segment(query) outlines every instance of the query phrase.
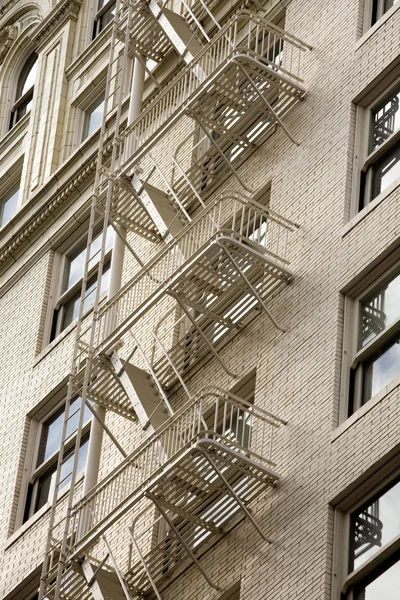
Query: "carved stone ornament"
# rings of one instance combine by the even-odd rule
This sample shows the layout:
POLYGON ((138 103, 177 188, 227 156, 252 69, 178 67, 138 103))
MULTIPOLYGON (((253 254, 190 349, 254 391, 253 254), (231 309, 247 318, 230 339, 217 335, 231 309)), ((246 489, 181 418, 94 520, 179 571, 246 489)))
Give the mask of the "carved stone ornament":
POLYGON ((4 61, 17 35, 17 28, 12 25, 4 27, 0 31, 0 66, 4 61))

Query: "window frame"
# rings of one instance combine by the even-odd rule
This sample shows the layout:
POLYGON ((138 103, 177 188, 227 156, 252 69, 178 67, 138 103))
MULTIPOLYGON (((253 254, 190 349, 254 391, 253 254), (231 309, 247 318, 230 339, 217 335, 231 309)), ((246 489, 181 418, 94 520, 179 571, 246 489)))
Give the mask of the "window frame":
POLYGON ((31 111, 25 111, 25 114, 18 118, 18 112, 23 106, 27 106, 33 99, 36 80, 28 90, 19 96, 19 88, 25 76, 25 82, 35 64, 38 66, 38 62, 39 58, 36 52, 32 52, 25 60, 19 72, 17 83, 14 96, 15 99, 10 112, 10 120, 8 130, 11 131, 20 120, 31 111))
POLYGON ((365 0, 364 10, 363 29, 365 33, 372 27, 378 23, 382 17, 388 13, 391 9, 395 7, 398 0, 394 0, 394 2, 392 6, 388 8, 385 8, 387 0, 365 0))
MULTIPOLYGON (((40 508, 35 508, 38 498, 38 491, 39 479, 44 475, 51 472, 57 466, 60 446, 37 467, 41 447, 43 426, 65 406, 67 392, 64 385, 60 390, 54 393, 41 409, 37 409, 34 414, 30 417, 28 442, 26 452, 26 457, 24 469, 25 473, 25 484, 21 488, 15 530, 28 523, 34 518, 41 515, 42 511, 46 511, 52 499, 50 496, 40 508)), ((84 424, 82 430, 81 446, 89 440, 92 423, 92 416, 84 424)), ((64 457, 74 448, 77 434, 75 429, 66 440, 64 451, 64 457)), ((69 488, 69 481, 59 492, 59 499, 69 488)), ((77 475, 83 474, 86 469, 82 469, 77 475)))
POLYGON ((400 535, 397 535, 357 568, 349 572, 351 546, 350 540, 351 530, 351 515, 373 500, 378 498, 400 481, 400 472, 399 457, 397 456, 388 463, 379 471, 356 487, 354 491, 335 507, 334 518, 334 547, 332 577, 332 597, 336 600, 359 600, 359 593, 362 586, 368 585, 394 564, 400 561, 400 535))
POLYGON ((18 211, 20 203, 21 193, 21 184, 20 180, 19 180, 9 187, 8 191, 3 194, 0 198, 0 229, 7 225, 13 218, 18 211), (12 216, 8 220, 3 222, 4 209, 6 202, 12 198, 16 191, 18 191, 18 194, 16 204, 16 208, 12 216))
MULTIPOLYGON (((351 416, 381 393, 382 388, 363 403, 363 386, 364 364, 370 359, 382 348, 400 333, 400 316, 363 346, 359 347, 361 324, 361 305, 363 301, 395 278, 400 274, 400 262, 398 260, 377 275, 375 270, 369 276, 365 286, 353 294, 350 293, 344 297, 344 324, 342 357, 341 398, 340 422, 344 421, 351 416), (354 376, 354 383, 350 380, 354 376)), ((400 378, 400 374, 390 381, 396 382, 400 378)))
POLYGON ((372 193, 374 169, 380 160, 390 155, 391 151, 400 145, 400 128, 392 134, 381 144, 374 149, 370 151, 370 144, 372 128, 372 118, 374 111, 392 95, 396 92, 400 92, 400 69, 396 68, 392 73, 391 81, 385 85, 385 80, 356 105, 356 123, 353 172, 352 200, 351 217, 356 215, 377 198, 390 192, 392 188, 400 184, 400 176, 374 197, 372 193), (394 80, 392 74, 396 75, 394 80))
POLYGON ((106 0, 101 8, 98 8, 99 0, 96 0, 97 8, 93 22, 92 41, 94 41, 106 28, 113 19, 104 25, 103 25, 101 20, 106 13, 107 13, 109 9, 116 6, 116 0, 106 0))
MULTIPOLYGON (((66 247, 58 250, 53 262, 53 271, 56 275, 53 281, 54 297, 54 302, 50 307, 50 315, 47 339, 49 344, 54 341, 72 326, 76 323, 76 318, 63 327, 65 311, 65 306, 75 297, 80 297, 82 287, 83 275, 74 283, 68 288, 63 291, 63 287, 66 276, 66 272, 71 256, 78 255, 87 248, 88 224, 86 221, 86 226, 83 233, 73 242, 66 247), (76 251, 80 248, 80 252, 76 251)), ((113 246, 104 254, 103 274, 111 268, 113 246)), ((96 279, 99 261, 96 261, 88 272, 88 288, 92 280, 96 279)), ((93 309, 93 302, 84 309, 84 314, 88 314, 93 309)), ((95 231, 94 238, 102 234, 102 228, 100 227, 95 231)), ((107 295, 107 289, 101 295, 101 299, 107 295)), ((116 235, 114 231, 114 240, 116 235)))

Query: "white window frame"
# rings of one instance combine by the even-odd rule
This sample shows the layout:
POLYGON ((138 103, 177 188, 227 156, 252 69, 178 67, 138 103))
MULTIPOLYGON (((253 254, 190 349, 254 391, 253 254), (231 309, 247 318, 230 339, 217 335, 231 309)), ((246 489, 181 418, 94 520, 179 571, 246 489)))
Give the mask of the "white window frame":
MULTIPOLYGON (((16 518, 15 530, 37 516, 41 515, 43 510, 47 509, 52 498, 48 498, 47 502, 41 507, 35 510, 35 506, 37 499, 37 490, 39 478, 53 469, 57 464, 59 452, 59 448, 50 456, 37 467, 37 462, 40 449, 42 432, 44 424, 54 415, 62 409, 66 402, 66 389, 64 385, 60 390, 52 394, 48 401, 31 416, 29 426, 29 431, 24 472, 24 480, 21 486, 20 496, 16 518)), ((84 425, 82 429, 82 444, 90 435, 92 419, 89 419, 84 425)), ((74 446, 77 433, 76 431, 69 436, 65 446, 65 453, 68 453, 74 446)), ((69 486, 68 482, 65 486, 66 491, 69 486)), ((60 495, 65 491, 61 488, 60 495)))
POLYGON ((335 507, 334 518, 334 544, 332 578, 332 600, 356 600, 355 589, 363 585, 367 585, 381 574, 380 569, 392 558, 399 557, 394 562, 400 561, 400 536, 395 537, 368 559, 358 568, 349 573, 350 550, 351 515, 370 501, 382 494, 389 488, 400 480, 400 472, 399 459, 395 458, 376 473, 355 487, 355 491, 345 498, 335 507))
POLYGON ((364 9, 363 29, 365 32, 376 24, 386 14, 400 1, 398 0, 394 0, 393 6, 385 8, 387 0, 365 0, 364 9), (375 10, 376 14, 374 15, 375 10))
POLYGON ((102 24, 102 20, 103 16, 107 13, 109 9, 116 6, 116 0, 106 0, 101 8, 98 8, 99 4, 99 0, 96 0, 96 11, 93 24, 92 40, 94 40, 105 30, 112 20, 105 25, 102 24))
MULTIPOLYGON (((346 295, 344 299, 344 323, 341 389, 340 423, 344 421, 361 408, 373 400, 374 395, 363 404, 363 366, 368 359, 372 357, 396 335, 400 333, 400 317, 393 323, 388 326, 364 346, 359 348, 360 333, 361 305, 362 301, 400 274, 400 261, 393 262, 393 257, 392 262, 383 272, 381 267, 378 273, 375 269, 365 281, 365 285, 360 290, 360 286, 351 294, 346 295), (351 384, 351 371, 354 372, 354 381, 353 390, 350 390, 351 384), (353 410, 349 413, 351 405, 353 410)), ((397 381, 398 377, 392 380, 397 381)))
MULTIPOLYGON (((68 289, 63 290, 66 275, 66 271, 70 257, 86 249, 88 232, 88 224, 86 221, 83 233, 71 244, 64 243, 55 254, 53 264, 53 293, 50 295, 55 299, 50 304, 50 314, 47 331, 44 337, 50 343, 55 340, 77 322, 75 320, 63 327, 63 323, 65 310, 66 305, 75 297, 81 294, 83 275, 72 285, 68 289)), ((103 274, 106 269, 111 268, 112 247, 104 255, 103 274)), ((94 261, 88 273, 88 282, 96 277, 99 261, 94 261)), ((88 313, 92 310, 93 304, 91 304, 85 309, 84 314, 88 313)), ((100 298, 102 298, 106 296, 108 290, 104 290, 100 298)), ((102 234, 101 228, 94 237, 102 234)))
MULTIPOLYGON (((373 150, 369 151, 372 126, 372 114, 384 100, 400 89, 400 69, 392 70, 390 85, 386 79, 378 85, 360 101, 356 108, 356 124, 353 171, 353 177, 351 211, 350 217, 355 216, 376 198, 389 193, 394 185, 390 185, 373 198, 372 193, 373 171, 375 165, 400 143, 400 129, 394 133, 380 145, 373 150), (397 74, 396 80, 392 77, 397 74)), ((395 182, 396 187, 400 182, 400 177, 395 182)))

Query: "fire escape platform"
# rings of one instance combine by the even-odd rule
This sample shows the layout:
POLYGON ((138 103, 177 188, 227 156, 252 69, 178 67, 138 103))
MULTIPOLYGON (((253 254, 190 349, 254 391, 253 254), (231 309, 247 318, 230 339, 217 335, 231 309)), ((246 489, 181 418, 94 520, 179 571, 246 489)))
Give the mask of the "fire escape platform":
MULTIPOLYGON (((286 257, 288 235, 296 228, 295 224, 272 212, 248 198, 233 191, 211 203, 176 239, 105 304, 100 311, 96 354, 107 352, 130 328, 167 293, 188 308, 194 310, 224 327, 233 324, 240 327, 240 314, 229 317, 229 310, 235 311, 241 301, 257 303, 256 296, 263 302, 276 293, 293 278, 286 257), (112 317, 114 321, 114 330, 108 334, 107 324, 112 317)), ((88 327, 86 335, 91 333, 88 327)))
MULTIPOLYGON (((179 197, 184 207, 190 205, 194 199, 193 188, 200 194, 211 190, 210 185, 221 181, 220 173, 229 174, 229 170, 247 158, 265 139, 277 124, 281 124, 286 114, 306 93, 300 74, 300 54, 309 47, 286 32, 246 10, 238 13, 159 95, 144 109, 139 118, 126 128, 121 139, 121 151, 117 173, 120 178, 131 179, 141 160, 148 157, 159 172, 161 167, 150 152, 185 115, 191 117, 207 140, 206 149, 199 153, 191 166, 182 170, 178 163, 178 170, 173 181, 169 173, 163 175, 172 193, 179 197)), ((148 228, 149 215, 139 193, 131 192, 137 203, 135 221, 139 227, 148 228)), ((111 210, 123 220, 129 201, 121 202, 119 194, 115 192, 111 210)))
MULTIPOLYGON (((272 470, 267 469, 231 450, 222 444, 214 444, 205 438, 200 438, 193 446, 183 453, 171 468, 164 473, 163 477, 145 492, 146 496, 156 502, 158 507, 173 514, 177 534, 170 528, 159 542, 144 556, 145 561, 154 581, 159 585, 188 556, 182 540, 195 551, 206 539, 209 545, 217 543, 225 533, 230 523, 241 509, 230 494, 225 483, 221 482, 218 475, 207 459, 208 453, 221 471, 227 483, 246 505, 250 503, 277 483, 279 476, 272 470)), ((135 599, 153 591, 141 561, 137 561, 125 575, 127 581, 135 599)))
POLYGON ((279 476, 271 456, 274 434, 286 422, 260 408, 218 388, 206 388, 170 418, 143 444, 130 455, 86 496, 73 507, 67 557, 69 561, 80 561, 84 553, 93 557, 105 531, 115 535, 128 513, 137 506, 138 516, 143 512, 143 506, 151 507, 166 518, 166 528, 162 531, 157 524, 150 526, 148 518, 136 531, 133 522, 131 530, 138 554, 123 574, 133 598, 141 598, 141 594, 151 591, 148 574, 156 581, 161 580, 184 560, 193 558, 201 549, 203 541, 215 543, 227 530, 233 519, 242 511, 249 517, 246 507, 259 496, 277 483, 279 476), (92 516, 88 531, 78 539, 75 533, 81 530, 81 521, 87 521, 88 509, 92 516))
MULTIPOLYGON (((125 157, 120 167, 120 173, 129 174, 129 169, 140 161, 177 121, 190 110, 203 103, 207 106, 207 96, 212 90, 213 102, 217 99, 222 104, 227 102, 226 109, 244 108, 247 104, 246 100, 239 101, 240 96, 248 89, 254 101, 258 95, 271 94, 271 89, 275 97, 274 112, 279 115, 290 98, 290 103, 300 100, 307 93, 299 74, 299 54, 308 47, 286 32, 248 11, 241 11, 228 23, 178 76, 146 107, 136 121, 126 128, 123 136, 133 138, 136 150, 125 157), (289 64, 285 67, 277 63, 282 45, 288 46, 289 64), (215 80, 222 79, 220 86, 215 80)), ((261 105, 265 103, 260 99, 257 104, 261 105)))

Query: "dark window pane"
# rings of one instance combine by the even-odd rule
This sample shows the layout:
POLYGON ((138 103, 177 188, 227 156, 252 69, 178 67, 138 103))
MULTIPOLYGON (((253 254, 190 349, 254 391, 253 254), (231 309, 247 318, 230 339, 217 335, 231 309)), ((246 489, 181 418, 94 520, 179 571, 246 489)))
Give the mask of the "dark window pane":
POLYGON ((397 339, 381 349, 368 361, 364 365, 363 398, 363 404, 377 393, 387 384, 400 374, 400 348, 399 339, 397 339))
POLYGON ((398 145, 384 156, 382 159, 377 162, 374 168, 372 192, 372 199, 379 195, 382 192, 391 184, 400 177, 400 145, 398 145))
POLYGON ((359 591, 356 595, 356 600, 399 600, 400 562, 397 562, 374 580, 359 591))
POLYGON ((100 33, 113 19, 115 15, 115 3, 113 3, 110 7, 99 19, 98 33, 100 33))
POLYGON ((361 303, 361 335, 360 346, 363 347, 369 342, 378 334, 390 325, 400 318, 400 273, 385 286, 361 303))
POLYGON ((56 476, 57 465, 53 465, 55 466, 50 470, 38 480, 38 488, 36 504, 35 508, 35 512, 39 510, 43 506, 51 499, 54 492, 54 488, 56 476))
POLYGON ((351 550, 350 571, 360 567, 363 563, 374 555, 382 546, 390 541, 400 533, 400 481, 386 491, 379 497, 375 499, 358 511, 351 515, 351 550))
POLYGON ((79 292, 70 300, 64 305, 64 313, 62 325, 60 330, 63 330, 69 325, 77 319, 79 314, 79 310, 80 292, 79 292))

